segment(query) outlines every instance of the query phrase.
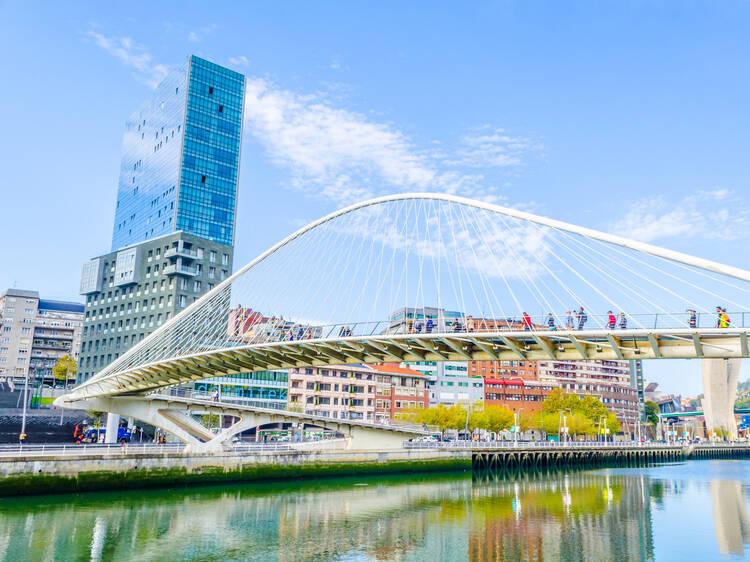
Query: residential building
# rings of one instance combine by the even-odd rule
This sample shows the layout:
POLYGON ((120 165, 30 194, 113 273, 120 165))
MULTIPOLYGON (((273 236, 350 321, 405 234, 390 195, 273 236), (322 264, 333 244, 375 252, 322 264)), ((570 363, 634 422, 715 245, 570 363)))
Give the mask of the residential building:
POLYGON ((388 423, 406 412, 429 406, 429 396, 424 375, 413 370, 388 364, 384 365, 347 365, 328 367, 294 368, 289 370, 289 406, 310 414, 339 419, 354 419, 382 423, 388 423))
POLYGON ((541 382, 557 383, 560 388, 570 393, 580 395, 591 395, 600 399, 608 410, 616 415, 626 431, 631 430, 640 418, 637 390, 630 386, 631 375, 629 361, 609 360, 577 360, 573 361, 538 361, 538 375, 541 382))
POLYGON ((538 379, 538 362, 525 360, 478 360, 468 362, 468 372, 469 376, 477 376, 493 378, 520 378, 526 380, 534 380, 538 379))
POLYGON ((484 381, 484 402, 485 406, 491 405, 504 406, 514 411, 524 410, 525 415, 541 411, 544 400, 558 385, 556 381, 548 380, 543 382, 536 380, 528 380, 520 378, 494 378, 486 377, 484 381))
POLYGON ((644 387, 643 364, 642 360, 629 360, 630 380, 630 386, 636 391, 638 399, 639 417, 641 421, 645 421, 645 392, 644 387))
POLYGON ((80 293, 87 297, 78 382, 89 378, 232 273, 244 95, 245 76, 191 55, 184 65, 170 73, 126 123, 111 252, 83 264, 80 293))
POLYGON ((42 299, 37 291, 9 289, 0 298, 0 378, 11 380, 17 384, 23 383, 27 377, 32 381, 54 384, 52 369, 61 357, 68 355, 79 361, 84 310, 83 303, 42 299))
POLYGON ((480 376, 471 376, 468 372, 467 362, 453 361, 438 362, 430 361, 401 363, 401 366, 423 373, 427 378, 427 384, 430 398, 429 402, 431 407, 443 404, 450 406, 458 404, 471 405, 484 400, 484 379, 480 376))

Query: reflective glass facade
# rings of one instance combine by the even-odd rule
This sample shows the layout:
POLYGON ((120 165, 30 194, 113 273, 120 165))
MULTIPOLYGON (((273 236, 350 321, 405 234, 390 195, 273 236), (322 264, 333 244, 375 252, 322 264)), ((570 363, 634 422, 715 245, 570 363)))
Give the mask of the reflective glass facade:
POLYGON ((176 220, 178 229, 228 245, 233 244, 244 94, 244 75, 192 56, 187 103, 183 155, 176 220))
POLYGON ((112 251, 179 230, 228 245, 233 245, 244 95, 244 76, 192 55, 186 64, 170 73, 143 105, 127 121, 123 144, 123 151, 112 245, 112 251))

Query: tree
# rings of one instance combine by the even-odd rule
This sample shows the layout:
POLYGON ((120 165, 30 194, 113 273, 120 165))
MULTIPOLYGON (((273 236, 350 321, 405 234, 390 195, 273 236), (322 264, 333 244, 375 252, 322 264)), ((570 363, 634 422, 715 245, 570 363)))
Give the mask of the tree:
POLYGON ((65 388, 67 388, 68 379, 76 376, 77 372, 77 365, 75 359, 70 355, 64 355, 58 359, 52 370, 52 373, 56 381, 64 381, 65 388))
POLYGON ((547 434, 548 435, 557 435, 560 430, 560 413, 540 411, 535 417, 533 421, 534 428, 547 434))
POLYGON ((483 429, 497 433, 511 427, 513 423, 513 413, 508 407, 492 405, 486 407, 484 413, 484 420, 483 429))
POLYGON ((658 406, 655 402, 651 401, 645 401, 645 411, 646 419, 647 423, 651 424, 655 426, 659 423, 659 410, 658 406))

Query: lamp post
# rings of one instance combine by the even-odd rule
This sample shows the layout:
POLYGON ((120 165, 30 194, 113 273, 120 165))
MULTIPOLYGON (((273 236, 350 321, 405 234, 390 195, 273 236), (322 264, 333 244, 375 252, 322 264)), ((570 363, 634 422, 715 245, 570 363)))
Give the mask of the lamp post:
POLYGON ((19 441, 23 444, 26 438, 25 430, 26 424, 27 407, 28 397, 28 384, 29 374, 28 371, 25 375, 23 399, 22 423, 21 430, 19 437, 19 441))
POLYGON ((514 412, 514 433, 515 445, 517 448, 518 444, 518 437, 520 421, 520 412, 524 409, 519 407, 519 411, 514 412))

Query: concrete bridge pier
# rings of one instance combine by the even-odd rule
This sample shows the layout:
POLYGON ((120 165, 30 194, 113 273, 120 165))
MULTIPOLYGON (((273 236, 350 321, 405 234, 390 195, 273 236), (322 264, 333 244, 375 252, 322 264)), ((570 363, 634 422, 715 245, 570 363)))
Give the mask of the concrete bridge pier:
POLYGON ((739 373, 741 365, 741 359, 731 358, 733 359, 702 359, 702 373, 704 397, 702 402, 708 432, 722 430, 727 434, 737 435, 737 427, 734 415, 734 405, 736 398, 739 373))

